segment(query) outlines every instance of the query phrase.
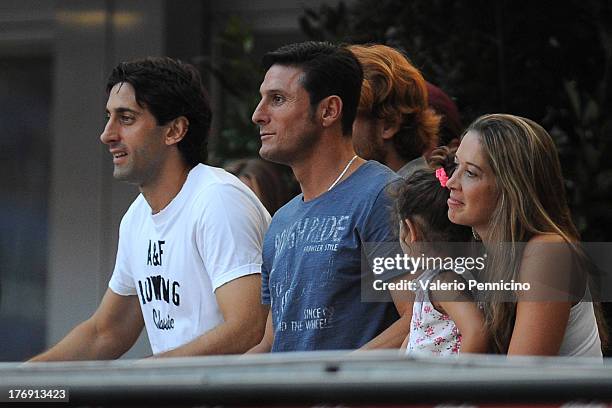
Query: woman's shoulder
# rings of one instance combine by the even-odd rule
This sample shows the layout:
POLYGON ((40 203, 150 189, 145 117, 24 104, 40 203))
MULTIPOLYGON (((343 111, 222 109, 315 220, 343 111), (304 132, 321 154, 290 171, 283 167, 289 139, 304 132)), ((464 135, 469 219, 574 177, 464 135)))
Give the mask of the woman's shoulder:
POLYGON ((559 255, 571 253, 571 244, 562 235, 555 233, 550 233, 548 234, 537 234, 530 238, 525 245, 523 255, 523 257, 548 257, 552 255, 559 255))
POLYGON ((561 234, 538 234, 530 239, 526 244, 522 257, 519 275, 521 282, 530 282, 531 290, 523 297, 534 300, 559 301, 566 301, 571 298, 570 294, 576 291, 580 292, 576 280, 576 272, 574 260, 575 250, 572 242, 568 242, 561 234))
POLYGON ((533 237, 529 239, 528 244, 533 243, 567 243, 566 239, 558 233, 540 233, 542 234, 537 234, 533 236, 533 237))

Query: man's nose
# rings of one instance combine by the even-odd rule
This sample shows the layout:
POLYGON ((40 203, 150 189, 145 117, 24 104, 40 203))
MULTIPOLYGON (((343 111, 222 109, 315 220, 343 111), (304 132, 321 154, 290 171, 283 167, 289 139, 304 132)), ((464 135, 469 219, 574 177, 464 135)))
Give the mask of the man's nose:
POLYGON ((269 122, 268 116, 265 111, 263 104, 263 99, 257 106, 254 111, 252 117, 252 122, 260 126, 265 124, 269 122))
POLYGON ((103 131, 100 136, 101 142, 105 144, 110 144, 118 140, 117 128, 113 119, 109 119, 106 123, 103 131))

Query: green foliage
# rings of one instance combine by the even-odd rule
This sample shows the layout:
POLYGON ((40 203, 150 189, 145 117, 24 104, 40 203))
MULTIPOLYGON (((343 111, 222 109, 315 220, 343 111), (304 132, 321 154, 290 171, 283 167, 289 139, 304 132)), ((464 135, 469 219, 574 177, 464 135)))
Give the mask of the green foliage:
POLYGON ((513 1, 495 0, 448 1, 356 0, 348 6, 343 3, 333 6, 325 5, 318 9, 307 9, 300 21, 303 31, 312 39, 359 43, 380 42, 403 49, 429 81, 439 86, 455 99, 467 123, 483 113, 508 112, 536 120, 548 129, 559 147, 564 173, 567 178, 568 195, 574 216, 585 240, 611 241, 612 237, 612 132, 610 76, 612 68, 612 6, 608 0, 570 0, 562 2, 517 0, 513 1))
POLYGON ((201 62, 204 69, 212 73, 222 87, 220 117, 218 142, 213 147, 214 156, 218 161, 222 158, 232 158, 257 156, 260 143, 256 127, 251 121, 251 116, 259 101, 258 91, 263 74, 258 60, 253 53, 254 39, 250 29, 246 23, 237 17, 230 17, 223 31, 215 37, 217 54, 214 59, 210 58, 203 58, 201 62))

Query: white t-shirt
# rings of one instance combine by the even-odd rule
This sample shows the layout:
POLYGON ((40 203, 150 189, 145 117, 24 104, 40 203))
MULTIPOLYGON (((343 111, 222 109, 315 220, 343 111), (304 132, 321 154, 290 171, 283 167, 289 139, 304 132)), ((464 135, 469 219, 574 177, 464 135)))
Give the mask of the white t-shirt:
POLYGON ((235 177, 221 169, 199 164, 191 170, 180 192, 164 209, 153 215, 150 207, 142 194, 137 197, 122 219, 119 232, 119 243, 115 268, 109 284, 111 290, 120 295, 138 295, 153 354, 157 354, 183 345, 224 321, 213 291, 229 281, 247 275, 260 273, 262 260, 261 255, 263 238, 270 222, 270 216, 253 192, 235 177))

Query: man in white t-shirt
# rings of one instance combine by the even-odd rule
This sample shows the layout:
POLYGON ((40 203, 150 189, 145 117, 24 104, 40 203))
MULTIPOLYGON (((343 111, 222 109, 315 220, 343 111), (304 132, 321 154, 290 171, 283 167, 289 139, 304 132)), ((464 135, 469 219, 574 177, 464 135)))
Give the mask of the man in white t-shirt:
POLYGON ((106 108, 107 123, 100 139, 107 146, 113 158, 115 178, 138 185, 141 193, 129 208, 121 222, 116 265, 107 290, 97 311, 48 351, 32 359, 36 361, 118 358, 132 346, 145 326, 155 356, 186 356, 244 352, 261 340, 268 311, 259 302, 262 240, 270 221, 270 216, 254 194, 236 178, 223 170, 202 164, 211 118, 211 110, 198 73, 192 66, 167 58, 149 58, 120 64, 113 70, 107 84, 108 100, 106 108))

